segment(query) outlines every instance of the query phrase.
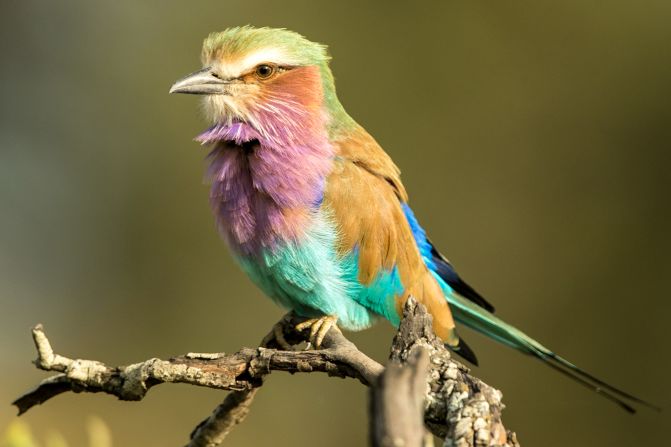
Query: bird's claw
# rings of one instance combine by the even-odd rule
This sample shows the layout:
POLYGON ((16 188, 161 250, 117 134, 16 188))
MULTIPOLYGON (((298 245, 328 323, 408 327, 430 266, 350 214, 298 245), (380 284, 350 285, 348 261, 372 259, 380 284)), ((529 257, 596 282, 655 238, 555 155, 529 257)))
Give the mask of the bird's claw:
POLYGON ((284 336, 284 325, 282 320, 274 325, 271 331, 266 335, 261 343, 261 346, 264 347, 268 346, 273 340, 284 350, 289 350, 289 351, 294 349, 292 345, 286 341, 286 339, 284 336))
POLYGON ((324 338, 328 332, 337 322, 337 317, 333 316, 324 316, 324 317, 309 319, 295 326, 295 329, 300 332, 310 327, 310 334, 308 343, 306 349, 313 347, 316 349, 320 349, 324 338))

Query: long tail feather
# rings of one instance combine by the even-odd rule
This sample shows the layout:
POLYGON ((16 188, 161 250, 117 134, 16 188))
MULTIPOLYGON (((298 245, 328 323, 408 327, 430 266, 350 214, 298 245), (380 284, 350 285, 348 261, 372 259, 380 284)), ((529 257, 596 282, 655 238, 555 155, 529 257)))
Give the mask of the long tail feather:
POLYGON ((657 411, 661 411, 661 408, 644 400, 611 385, 572 364, 572 363, 550 351, 549 355, 549 359, 544 359, 548 365, 559 368, 563 367, 570 371, 569 375, 577 381, 579 377, 587 381, 592 382, 592 386, 596 392, 602 393, 606 390, 611 393, 633 402, 640 404, 657 411))
POLYGON ((620 398, 607 391, 597 386, 580 376, 572 373, 572 370, 567 370, 549 361, 544 362, 552 368, 572 379, 578 383, 586 387, 617 404, 626 411, 633 414, 637 412, 632 406, 625 402, 620 398))
POLYGON ((499 342, 526 354, 531 355, 541 360, 549 366, 617 404, 630 413, 634 413, 635 409, 625 401, 640 404, 659 411, 658 407, 609 384, 579 368, 550 350, 518 329, 502 320, 486 310, 453 292, 449 287, 443 283, 446 295, 455 319, 465 325, 499 342))

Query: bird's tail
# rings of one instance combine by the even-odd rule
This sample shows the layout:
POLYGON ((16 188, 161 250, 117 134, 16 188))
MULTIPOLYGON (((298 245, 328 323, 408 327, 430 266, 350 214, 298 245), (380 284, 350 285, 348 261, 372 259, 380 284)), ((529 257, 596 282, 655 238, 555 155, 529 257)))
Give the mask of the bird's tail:
POLYGON ((488 336, 501 343, 542 360, 547 365, 614 402, 630 413, 635 413, 635 409, 629 403, 637 403, 659 411, 659 408, 641 399, 608 384, 579 368, 550 350, 518 329, 502 320, 476 304, 453 292, 446 294, 453 314, 456 320, 469 327, 488 336))

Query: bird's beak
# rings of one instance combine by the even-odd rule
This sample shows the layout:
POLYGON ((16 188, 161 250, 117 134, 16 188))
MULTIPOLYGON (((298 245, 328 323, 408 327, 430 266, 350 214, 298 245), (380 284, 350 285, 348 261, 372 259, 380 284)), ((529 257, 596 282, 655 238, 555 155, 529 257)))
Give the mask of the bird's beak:
POLYGON ((170 88, 169 93, 200 94, 229 94, 227 87, 231 81, 223 79, 216 76, 210 67, 207 67, 190 74, 174 83, 170 88))

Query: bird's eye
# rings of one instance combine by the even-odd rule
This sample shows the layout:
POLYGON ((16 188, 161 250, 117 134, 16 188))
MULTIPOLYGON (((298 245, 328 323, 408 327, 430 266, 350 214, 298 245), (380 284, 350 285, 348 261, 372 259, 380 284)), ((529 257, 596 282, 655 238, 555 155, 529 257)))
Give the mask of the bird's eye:
POLYGON ((262 64, 258 66, 257 65, 255 72, 256 76, 260 79, 267 79, 271 77, 275 72, 276 71, 275 67, 267 64, 262 64))

